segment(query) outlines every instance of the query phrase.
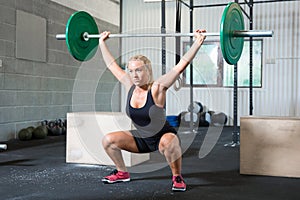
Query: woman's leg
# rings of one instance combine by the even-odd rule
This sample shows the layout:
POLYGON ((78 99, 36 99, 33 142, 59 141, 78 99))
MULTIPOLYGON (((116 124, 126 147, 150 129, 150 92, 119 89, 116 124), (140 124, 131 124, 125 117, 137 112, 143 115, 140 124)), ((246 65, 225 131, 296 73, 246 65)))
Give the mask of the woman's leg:
POLYGON ((159 145, 159 150, 165 157, 171 169, 173 176, 176 176, 181 175, 182 155, 180 143, 178 137, 173 133, 165 133, 160 140, 159 145))
POLYGON ((113 132, 108 134, 104 136, 102 141, 103 147, 108 155, 112 160, 114 163, 118 171, 127 171, 122 155, 121 150, 124 150, 135 153, 138 153, 138 149, 135 141, 133 136, 132 135, 129 131, 119 131, 117 132, 113 132))
POLYGON ((186 189, 186 185, 181 175, 182 154, 179 139, 175 134, 171 133, 167 133, 162 136, 162 137, 159 144, 159 149, 162 154, 166 157, 167 162, 168 162, 171 169, 173 175, 172 180, 172 190, 175 191, 185 191, 186 189))

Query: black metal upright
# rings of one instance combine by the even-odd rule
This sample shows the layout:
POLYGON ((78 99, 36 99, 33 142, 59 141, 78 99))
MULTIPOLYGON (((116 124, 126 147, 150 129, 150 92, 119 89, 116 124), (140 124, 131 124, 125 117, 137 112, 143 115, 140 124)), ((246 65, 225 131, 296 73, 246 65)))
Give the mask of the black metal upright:
POLYGON ((234 79, 233 96, 233 125, 232 140, 231 142, 224 145, 224 146, 229 147, 235 147, 240 145, 239 135, 238 120, 238 66, 236 63, 234 66, 234 79))
MULTIPOLYGON (((253 38, 251 37, 250 36, 249 43, 250 41, 249 46, 249 66, 249 115, 253 115, 253 38)), ((250 30, 253 30, 253 0, 249 0, 249 14, 250 12, 249 26, 250 30)))
POLYGON ((234 114, 234 124, 232 136, 232 142, 231 146, 234 147, 237 145, 239 145, 239 138, 238 121, 238 68, 236 63, 234 66, 234 93, 233 104, 234 110, 233 108, 234 114))
MULTIPOLYGON (((238 64, 235 64, 234 67, 234 89, 233 102, 234 120, 234 124, 232 136, 232 145, 230 146, 234 147, 238 145, 239 145, 239 137, 238 120, 238 64)), ((237 0, 234 1, 237 3, 239 3, 239 1, 237 0)))
MULTIPOLYGON (((162 74, 165 74, 166 72, 166 37, 162 37, 162 74)), ((165 11, 165 0, 162 0, 161 3, 161 32, 162 34, 166 33, 165 11)))
MULTIPOLYGON (((175 28, 177 33, 180 33, 181 31, 181 2, 178 0, 176 0, 176 26, 175 28)), ((180 37, 176 37, 175 40, 176 52, 174 53, 176 53, 175 57, 175 61, 176 65, 180 60, 181 54, 181 47, 180 45, 181 39, 180 37)))
MULTIPOLYGON (((234 147, 239 146, 240 142, 239 141, 239 137, 238 120, 238 66, 236 63, 234 66, 234 80, 233 97, 233 127, 232 138, 232 142, 228 144, 223 145, 225 146, 234 147)), ((238 3, 238 0, 235 0, 236 3, 238 3)))
MULTIPOLYGON (((191 110, 193 110, 193 79, 193 62, 191 62, 190 65, 190 102, 191 110)), ((193 10, 194 4, 193 0, 190 0, 190 31, 191 33, 194 32, 193 27, 193 10)), ((190 127, 191 131, 194 131, 194 119, 193 112, 190 112, 190 127)), ((190 46, 192 45, 193 41, 193 37, 190 37, 190 46)))

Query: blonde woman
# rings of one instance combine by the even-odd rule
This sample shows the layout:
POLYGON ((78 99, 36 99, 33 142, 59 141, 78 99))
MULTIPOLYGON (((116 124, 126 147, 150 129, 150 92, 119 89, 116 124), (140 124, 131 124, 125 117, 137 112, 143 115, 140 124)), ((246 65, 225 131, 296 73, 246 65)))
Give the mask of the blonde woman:
POLYGON ((175 81, 178 76, 183 72, 195 56, 197 52, 200 48, 206 37, 202 33, 207 32, 204 30, 196 30, 194 33, 194 40, 193 44, 186 54, 181 59, 169 72, 163 75, 156 80, 153 80, 151 61, 146 56, 142 55, 137 55, 130 58, 127 67, 127 72, 122 69, 117 63, 111 54, 105 42, 111 32, 103 32, 99 42, 100 47, 104 61, 108 68, 117 79, 124 85, 128 92, 126 108, 126 113, 131 119, 137 130, 119 131, 110 133, 105 135, 102 142, 105 151, 115 164, 116 168, 111 174, 101 180, 106 183, 125 182, 130 181, 130 175, 125 165, 121 152, 123 150, 135 153, 144 153, 158 151, 165 157, 172 171, 172 191, 186 191, 186 185, 181 174, 182 157, 180 142, 176 131, 166 120, 164 107, 166 99, 166 91, 175 81))

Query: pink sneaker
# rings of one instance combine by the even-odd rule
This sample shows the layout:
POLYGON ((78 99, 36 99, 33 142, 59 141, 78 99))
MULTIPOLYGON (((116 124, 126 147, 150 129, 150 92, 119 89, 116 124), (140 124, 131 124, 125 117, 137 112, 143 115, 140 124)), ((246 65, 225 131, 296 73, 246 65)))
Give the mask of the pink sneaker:
POLYGON ((186 191, 186 185, 182 177, 183 176, 173 176, 172 179, 172 190, 175 191, 186 191))
POLYGON ((124 172, 116 170, 114 170, 110 175, 106 176, 102 179, 102 182, 107 183, 124 182, 130 181, 130 177, 129 172, 124 172))

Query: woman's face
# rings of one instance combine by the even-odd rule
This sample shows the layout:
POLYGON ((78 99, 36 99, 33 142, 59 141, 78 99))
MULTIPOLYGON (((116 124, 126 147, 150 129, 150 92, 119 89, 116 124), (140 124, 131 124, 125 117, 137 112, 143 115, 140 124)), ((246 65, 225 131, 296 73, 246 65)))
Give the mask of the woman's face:
POLYGON ((143 86, 147 84, 148 84, 149 80, 149 75, 144 65, 145 65, 143 61, 135 60, 131 61, 129 61, 128 66, 128 72, 131 79, 134 85, 139 86, 143 86))

